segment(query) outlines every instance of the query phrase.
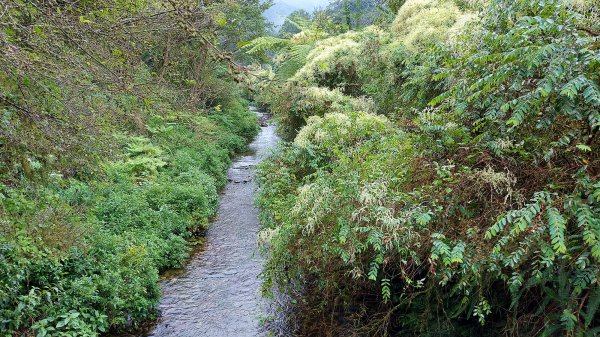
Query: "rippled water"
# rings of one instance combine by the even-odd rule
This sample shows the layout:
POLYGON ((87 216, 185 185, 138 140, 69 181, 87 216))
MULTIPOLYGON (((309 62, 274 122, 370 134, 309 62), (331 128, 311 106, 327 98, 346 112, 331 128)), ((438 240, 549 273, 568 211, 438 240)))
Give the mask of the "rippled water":
POLYGON ((261 127, 261 132, 250 145, 250 152, 236 160, 228 173, 229 181, 221 197, 220 205, 216 218, 207 231, 206 242, 203 251, 194 256, 179 276, 165 280, 162 284, 163 299, 160 304, 161 317, 156 326, 147 336, 163 337, 220 336, 261 336, 259 320, 266 315, 266 305, 261 299, 259 291, 260 283, 258 276, 261 271, 263 260, 259 254, 256 242, 256 234, 259 230, 258 211, 253 203, 256 186, 253 180, 254 166, 267 155, 277 141, 273 125, 261 127))

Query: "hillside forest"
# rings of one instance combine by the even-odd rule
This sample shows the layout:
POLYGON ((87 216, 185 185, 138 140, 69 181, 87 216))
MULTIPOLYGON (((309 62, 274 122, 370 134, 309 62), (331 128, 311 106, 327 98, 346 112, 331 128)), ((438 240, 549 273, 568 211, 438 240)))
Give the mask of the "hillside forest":
POLYGON ((185 266, 194 247, 201 247, 217 211, 231 161, 245 153, 264 123, 249 106, 269 111, 281 140, 255 170, 260 229, 255 238, 264 259, 261 294, 274 310, 259 319, 267 336, 557 336, 590 337, 600 335, 600 8, 599 0, 337 0, 311 13, 298 9, 280 26, 274 26, 262 15, 273 3, 259 0, 11 0, 0 5, 0 336, 112 336, 137 331, 160 316, 161 273, 185 266))

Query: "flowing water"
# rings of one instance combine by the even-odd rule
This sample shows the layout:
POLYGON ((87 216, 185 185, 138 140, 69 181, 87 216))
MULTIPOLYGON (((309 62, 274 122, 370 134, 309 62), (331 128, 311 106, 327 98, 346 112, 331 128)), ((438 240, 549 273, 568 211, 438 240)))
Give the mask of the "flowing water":
MULTIPOLYGON (((221 197, 220 206, 215 220, 208 229, 204 249, 192 258, 180 275, 166 279, 161 285, 163 296, 160 306, 161 318, 147 336, 162 337, 234 336, 240 337, 261 335, 260 319, 266 315, 266 305, 262 300, 259 292, 260 284, 258 276, 261 271, 263 261, 258 251, 256 240, 256 234, 259 229, 258 210, 253 204, 256 186, 253 180, 254 168, 276 143, 277 139, 272 125, 264 125, 256 139, 250 145, 250 153, 238 158, 228 172, 229 181, 221 197)), ((257 112, 263 120, 266 115, 257 112)))

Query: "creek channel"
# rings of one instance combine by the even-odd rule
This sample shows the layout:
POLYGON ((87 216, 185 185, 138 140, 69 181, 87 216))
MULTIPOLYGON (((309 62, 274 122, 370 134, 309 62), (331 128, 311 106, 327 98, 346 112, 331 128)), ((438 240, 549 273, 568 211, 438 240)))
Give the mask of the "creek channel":
POLYGON ((257 241, 257 233, 259 229, 258 210, 254 205, 254 195, 257 187, 253 180, 254 168, 261 160, 267 156, 278 141, 273 124, 265 122, 268 116, 252 108, 259 116, 262 124, 261 131, 254 141, 249 145, 250 151, 236 159, 228 172, 229 181, 222 194, 216 217, 207 230, 204 247, 194 256, 180 273, 165 277, 161 284, 163 296, 159 306, 161 316, 155 325, 144 335, 155 337, 221 337, 225 336, 248 337, 262 336, 263 332, 259 321, 267 314, 267 304, 261 299, 259 274, 262 270, 263 260, 258 250, 257 241))

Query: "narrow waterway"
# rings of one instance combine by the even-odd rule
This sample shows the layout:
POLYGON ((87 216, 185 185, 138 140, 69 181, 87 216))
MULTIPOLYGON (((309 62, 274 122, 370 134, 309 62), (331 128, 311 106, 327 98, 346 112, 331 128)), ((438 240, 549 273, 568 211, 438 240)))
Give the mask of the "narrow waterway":
MULTIPOLYGON (((259 254, 256 242, 256 235, 259 229, 258 211, 253 203, 256 186, 253 180, 254 167, 270 150, 278 142, 273 125, 261 127, 261 132, 250 145, 250 152, 236 160, 228 172, 229 181, 221 197, 220 206, 215 220, 208 229, 204 249, 194 257, 179 275, 166 280, 161 285, 163 298, 160 304, 161 318, 148 336, 161 337, 220 337, 225 336, 252 337, 261 335, 260 319, 266 315, 265 306, 259 293, 260 283, 258 276, 261 271, 263 261, 259 254)), ((263 113, 256 112, 263 118, 263 113)))

